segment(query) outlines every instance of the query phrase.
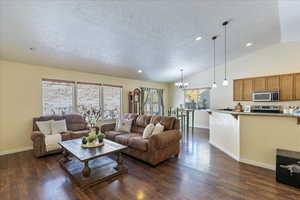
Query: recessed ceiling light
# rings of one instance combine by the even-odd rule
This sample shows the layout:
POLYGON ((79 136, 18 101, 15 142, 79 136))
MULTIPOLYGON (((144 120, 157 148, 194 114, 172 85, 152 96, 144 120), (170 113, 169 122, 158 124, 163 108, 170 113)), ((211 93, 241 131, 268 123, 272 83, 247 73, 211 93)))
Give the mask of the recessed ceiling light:
POLYGON ((199 41, 203 38, 200 36, 198 37, 194 40, 199 41))
POLYGON ((138 70, 138 73, 142 73, 143 71, 142 70, 138 70))
POLYGON ((246 47, 249 47, 253 45, 253 43, 249 42, 246 44, 246 47))

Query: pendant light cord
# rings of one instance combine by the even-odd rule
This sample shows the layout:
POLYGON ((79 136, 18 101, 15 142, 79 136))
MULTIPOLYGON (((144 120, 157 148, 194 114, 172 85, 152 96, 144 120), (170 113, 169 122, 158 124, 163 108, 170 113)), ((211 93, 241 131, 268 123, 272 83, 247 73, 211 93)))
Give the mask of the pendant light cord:
POLYGON ((215 42, 216 36, 213 37, 213 41, 214 51, 213 49, 214 53, 214 57, 213 55, 214 61, 214 84, 216 79, 215 75, 216 77, 215 68, 215 42))
POLYGON ((224 42, 225 40, 225 46, 224 44, 225 48, 224 46, 225 50, 225 80, 227 80, 227 29, 226 25, 224 26, 225 30, 225 38, 224 42))

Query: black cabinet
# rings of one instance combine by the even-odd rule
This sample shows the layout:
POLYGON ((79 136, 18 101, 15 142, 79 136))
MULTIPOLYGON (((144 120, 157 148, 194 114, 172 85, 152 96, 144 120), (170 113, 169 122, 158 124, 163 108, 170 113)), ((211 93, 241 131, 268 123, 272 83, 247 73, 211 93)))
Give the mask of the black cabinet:
POLYGON ((281 183, 300 188, 300 152, 290 151, 281 149, 277 149, 276 162, 276 180, 281 183))

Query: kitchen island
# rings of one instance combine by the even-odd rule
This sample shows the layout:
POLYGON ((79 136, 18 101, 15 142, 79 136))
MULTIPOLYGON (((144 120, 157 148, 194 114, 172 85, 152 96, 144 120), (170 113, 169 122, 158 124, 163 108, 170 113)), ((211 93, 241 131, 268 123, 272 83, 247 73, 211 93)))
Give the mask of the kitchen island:
POLYGON ((210 114, 209 120, 210 132, 210 144, 218 148, 230 156, 237 161, 274 170, 275 169, 276 155, 276 148, 284 149, 296 151, 300 151, 300 117, 295 115, 278 113, 251 113, 221 110, 210 110, 206 111, 210 114))

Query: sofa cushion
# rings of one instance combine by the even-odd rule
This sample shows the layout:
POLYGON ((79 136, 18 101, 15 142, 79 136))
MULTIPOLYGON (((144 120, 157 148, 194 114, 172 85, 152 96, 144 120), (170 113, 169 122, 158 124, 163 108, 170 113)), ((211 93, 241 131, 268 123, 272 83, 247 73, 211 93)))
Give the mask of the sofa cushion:
POLYGON ((158 123, 157 123, 154 128, 152 134, 153 135, 159 134, 163 133, 163 132, 165 128, 162 124, 158 123))
POLYGON ((162 116, 154 115, 151 117, 150 123, 154 124, 155 125, 160 122, 161 122, 162 116))
POLYGON ((155 127, 155 125, 151 123, 147 125, 143 132, 143 136, 142 134, 143 139, 147 139, 151 137, 149 136, 151 136, 153 131, 155 127))
POLYGON ((136 133, 143 134, 145 128, 144 127, 132 126, 131 131, 132 133, 136 133))
POLYGON ((53 135, 60 134, 67 131, 66 122, 65 120, 57 120, 59 121, 52 120, 51 123, 51 127, 52 133, 53 135))
POLYGON ((150 123, 151 117, 152 116, 145 115, 141 115, 137 117, 136 122, 136 126, 142 127, 144 128, 150 123))
POLYGON ((36 121, 36 124, 40 132, 41 132, 45 135, 51 135, 52 133, 51 125, 53 120, 48 120, 50 121, 36 121))
POLYGON ((173 129, 176 118, 175 117, 164 116, 160 118, 162 119, 161 120, 160 122, 165 128, 165 130, 171 130, 173 129))
POLYGON ((39 131, 39 129, 36 123, 38 121, 44 121, 57 120, 55 121, 59 120, 63 120, 64 118, 63 116, 57 115, 52 115, 50 116, 44 116, 38 117, 33 119, 33 131, 39 131))
POLYGON ((72 139, 79 138, 84 136, 88 136, 90 132, 90 130, 82 130, 80 131, 71 131, 70 134, 72 139))
POLYGON ((115 136, 114 141, 115 141, 121 144, 128 146, 128 142, 131 137, 135 137, 139 136, 139 137, 142 135, 135 133, 125 133, 127 134, 123 134, 115 136))
POLYGON ((65 121, 66 119, 67 129, 70 130, 75 131, 84 130, 88 128, 87 125, 86 121, 85 120, 81 115, 77 114, 67 114, 69 115, 64 115, 65 121))
POLYGON ((132 125, 133 119, 117 119, 116 124, 115 130, 118 131, 127 132, 129 133, 131 129, 132 125))
POLYGON ((67 126, 68 130, 77 131, 83 130, 87 129, 87 125, 86 123, 78 122, 76 123, 71 123, 67 124, 67 126))
POLYGON ((138 136, 130 137, 128 140, 128 146, 134 149, 136 149, 142 151, 147 151, 148 149, 148 144, 149 140, 145 139, 140 135, 138 136))
POLYGON ((117 135, 125 134, 129 134, 125 132, 115 131, 107 131, 104 133, 107 139, 114 140, 117 135))

